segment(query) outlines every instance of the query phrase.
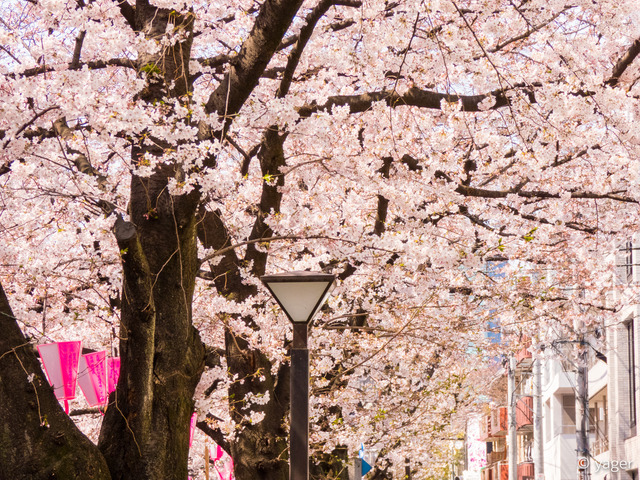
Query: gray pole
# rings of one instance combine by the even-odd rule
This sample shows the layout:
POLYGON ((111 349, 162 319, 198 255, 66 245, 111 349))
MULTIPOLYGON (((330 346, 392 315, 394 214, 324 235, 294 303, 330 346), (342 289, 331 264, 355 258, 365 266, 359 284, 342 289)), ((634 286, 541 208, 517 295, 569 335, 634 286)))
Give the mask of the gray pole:
POLYGON ((542 388, 541 359, 536 359, 533 363, 534 401, 534 428, 533 451, 534 471, 537 479, 540 475, 544 475, 544 460, 543 437, 543 419, 542 388))
POLYGON ((515 381, 515 373, 516 363, 514 355, 512 353, 509 358, 508 379, 508 401, 509 405, 508 430, 508 460, 509 480, 517 480, 517 446, 516 423, 516 401, 517 401, 515 381))
POLYGON ((290 410, 291 414, 290 423, 290 480, 308 480, 309 466, 308 452, 309 424, 309 352, 307 346, 308 327, 306 323, 293 323, 293 344, 291 352, 290 401, 290 410))
POLYGON ((576 431, 578 466, 578 480, 590 480, 590 471, 589 467, 590 461, 588 432, 589 426, 589 421, 588 417, 589 411, 588 380, 588 352, 584 338, 584 334, 582 334, 579 344, 576 397, 576 431), (586 468, 581 468, 581 466, 586 466, 586 468))

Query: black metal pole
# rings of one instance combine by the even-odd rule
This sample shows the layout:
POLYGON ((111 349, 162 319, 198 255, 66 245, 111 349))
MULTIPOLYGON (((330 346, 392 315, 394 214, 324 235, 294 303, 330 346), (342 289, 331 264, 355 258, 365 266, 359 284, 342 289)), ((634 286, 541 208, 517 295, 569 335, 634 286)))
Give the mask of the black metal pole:
POLYGON ((291 416, 290 421, 290 480, 308 480, 309 461, 308 456, 309 421, 309 352, 307 346, 308 327, 306 323, 293 323, 293 344, 291 352, 290 405, 291 416))

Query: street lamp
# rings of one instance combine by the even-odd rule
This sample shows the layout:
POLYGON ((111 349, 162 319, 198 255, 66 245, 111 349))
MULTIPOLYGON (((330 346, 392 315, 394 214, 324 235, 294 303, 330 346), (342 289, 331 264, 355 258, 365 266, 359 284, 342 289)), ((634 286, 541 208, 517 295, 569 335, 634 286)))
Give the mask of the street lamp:
POLYGON ((262 276, 261 280, 273 296, 293 325, 293 343, 291 352, 290 399, 290 480, 308 480, 309 394, 309 354, 307 346, 308 326, 327 298, 335 279, 335 275, 305 271, 295 271, 262 276))

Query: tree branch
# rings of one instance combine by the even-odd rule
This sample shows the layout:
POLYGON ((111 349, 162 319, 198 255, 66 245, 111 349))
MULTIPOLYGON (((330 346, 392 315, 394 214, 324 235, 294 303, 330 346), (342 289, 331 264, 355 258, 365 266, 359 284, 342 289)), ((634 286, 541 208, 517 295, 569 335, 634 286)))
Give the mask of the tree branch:
POLYGON ((225 436, 220 429, 216 428, 212 428, 209 423, 211 421, 218 421, 219 419, 208 412, 206 416, 207 419, 203 421, 199 421, 195 424, 200 430, 212 439, 225 450, 229 452, 230 448, 225 436))
MULTIPOLYGON (((287 240, 294 241, 320 239, 341 242, 348 244, 362 246, 361 242, 341 238, 322 235, 311 235, 307 236, 289 235, 283 235, 279 236, 275 236, 253 239, 241 242, 222 248, 200 259, 201 264, 218 256, 227 254, 229 252, 246 245, 258 243, 269 243, 275 241, 287 240)), ((399 252, 386 249, 369 245, 370 246, 363 246, 363 248, 390 253, 399 253, 399 252)))
POLYGON ((261 76, 283 38, 303 0, 274 0, 262 3, 252 29, 247 39, 242 45, 238 54, 231 62, 231 66, 224 79, 210 96, 206 104, 206 111, 210 114, 215 112, 224 119, 226 125, 230 124, 230 119, 238 112, 259 81, 261 76))
MULTIPOLYGON (((331 96, 323 105, 318 105, 314 102, 299 108, 297 113, 303 118, 309 118, 312 114, 322 111, 330 111, 335 106, 349 106, 351 113, 360 113, 369 110, 373 103, 383 101, 390 107, 407 106, 413 106, 440 110, 442 101, 450 103, 461 103, 461 110, 467 112, 481 112, 480 104, 487 99, 493 99, 494 103, 487 110, 494 110, 509 105, 509 101, 506 95, 506 90, 496 90, 487 94, 473 95, 465 95, 449 94, 420 89, 413 87, 403 94, 385 91, 366 93, 358 95, 331 96)), ((531 86, 519 84, 513 88, 520 88, 529 91, 531 86)))
MULTIPOLYGON (((523 191, 517 188, 501 191, 484 189, 462 185, 458 185, 454 191, 464 196, 486 198, 505 198, 509 195, 515 195, 520 197, 529 198, 547 199, 552 198, 560 198, 562 194, 553 194, 548 192, 536 190, 534 191, 523 191)), ((609 193, 599 194, 591 192, 579 192, 575 191, 570 193, 570 197, 576 199, 608 199, 628 203, 639 203, 638 200, 628 197, 621 196, 614 193, 609 193)))
MULTIPOLYGON (((548 225, 554 225, 550 221, 544 218, 535 216, 530 214, 524 214, 522 213, 514 207, 506 205, 506 208, 510 210, 514 214, 526 220, 532 221, 538 223, 548 225)), ((565 225, 569 228, 591 234, 597 233, 597 228, 583 226, 575 222, 567 222, 565 225)))
MULTIPOLYGON (((15 133, 15 137, 17 137, 30 126, 39 118, 51 111, 60 108, 57 106, 51 106, 37 113, 27 122, 20 127, 15 133)), ((0 169, 0 175, 7 172, 3 169, 8 168, 9 164, 4 164, 0 169)), ((7 139, 3 145, 3 149, 6 149, 12 139, 7 139)), ((4 138, 6 134, 6 130, 0 130, 0 139, 4 138)))
MULTIPOLYGON (((94 176, 97 178, 98 184, 101 189, 105 188, 107 178, 94 169, 86 155, 79 151, 70 148, 67 144, 66 149, 67 153, 76 154, 74 163, 78 171, 87 175, 94 176)), ((54 122, 53 125, 54 130, 59 137, 67 143, 75 136, 74 132, 68 127, 65 117, 61 117, 54 122)))
POLYGON ((615 87, 618 83, 619 79, 626 70, 640 53, 640 38, 636 39, 627 51, 618 61, 614 67, 611 76, 605 83, 611 87, 615 87))
MULTIPOLYGON (((134 62, 126 58, 115 58, 108 60, 99 60, 87 62, 79 62, 76 69, 79 69, 85 66, 92 70, 106 68, 110 66, 116 66, 135 69, 136 67, 134 62)), ((8 74, 7 77, 15 79, 16 78, 27 78, 46 73, 60 71, 60 67, 48 65, 43 65, 28 69, 21 72, 8 74)))
MULTIPOLYGON (((548 25, 554 21, 568 10, 575 7, 573 6, 566 6, 561 10, 546 21, 534 26, 532 26, 526 31, 520 35, 514 37, 504 41, 489 49, 488 50, 489 53, 495 53, 512 43, 527 38, 532 34, 540 30, 548 25)), ((483 57, 475 57, 474 60, 476 60, 483 57)))
POLYGON ((129 4, 126 0, 118 0, 118 6, 122 15, 131 28, 135 31, 137 31, 135 17, 135 8, 129 4))
POLYGON ((287 64, 276 96, 278 98, 284 98, 287 94, 290 88, 293 78, 294 73, 298 65, 302 54, 314 30, 317 23, 328 10, 332 6, 337 3, 335 0, 321 0, 319 4, 306 16, 306 25, 301 29, 296 43, 288 58, 287 64))
MULTIPOLYGON (((221 54, 214 57, 200 58, 195 59, 200 65, 216 69, 217 73, 222 73, 222 69, 221 67, 231 62, 235 55, 225 54, 221 54)), ((294 34, 282 39, 276 50, 277 51, 282 51, 299 41, 299 34, 294 34)), ((345 29, 355 24, 355 20, 343 20, 332 23, 326 29, 335 32, 345 29)), ((346 1, 338 0, 333 2, 333 5, 341 5, 355 7, 360 6, 361 2, 360 0, 354 1, 346 1)))
POLYGON ((80 65, 80 60, 82 48, 83 43, 86 36, 86 30, 82 30, 76 39, 73 56, 69 66, 70 69, 75 70, 79 69, 80 65))
MULTIPOLYGON (((384 233, 386 225, 387 214, 389 202, 387 198, 379 194, 378 197, 378 204, 374 229, 374 235, 380 236, 384 233)), ((393 161, 393 157, 385 157, 383 160, 383 166, 378 171, 384 179, 389 179, 390 175, 390 166, 393 161)))

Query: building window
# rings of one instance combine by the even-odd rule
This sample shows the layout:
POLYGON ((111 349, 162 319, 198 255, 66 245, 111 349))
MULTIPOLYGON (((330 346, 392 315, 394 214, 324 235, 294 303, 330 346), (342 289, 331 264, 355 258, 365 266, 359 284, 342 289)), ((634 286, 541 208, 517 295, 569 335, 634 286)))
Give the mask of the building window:
POLYGON ((616 256, 616 282, 618 285, 632 283, 633 279, 633 244, 631 240, 624 243, 618 250, 618 254, 616 256))
POLYGON ((631 428, 635 428, 637 423, 636 388, 636 371, 635 348, 634 319, 632 316, 625 324, 626 328, 628 360, 628 373, 629 401, 629 416, 631 428))
POLYGON ((590 410, 590 420, 589 418, 590 431, 595 430, 595 439, 591 445, 592 455, 599 455, 609 450, 608 431, 608 410, 606 390, 607 386, 604 389, 597 393, 592 401, 593 406, 590 410))
POLYGON ((574 395, 562 395, 562 434, 574 434, 576 431, 576 400, 574 395))

